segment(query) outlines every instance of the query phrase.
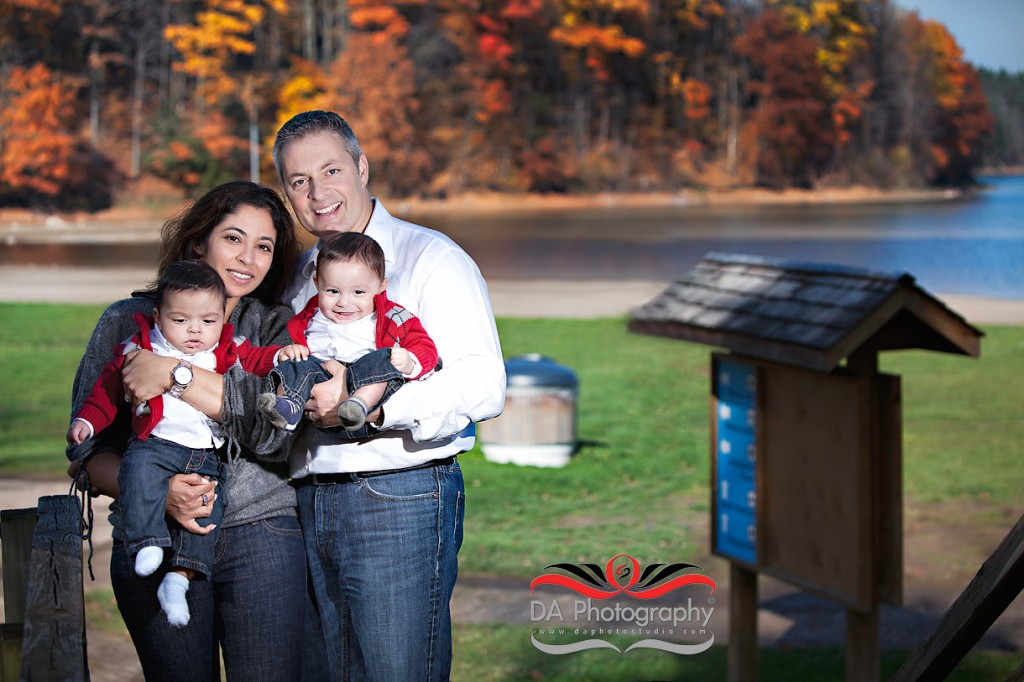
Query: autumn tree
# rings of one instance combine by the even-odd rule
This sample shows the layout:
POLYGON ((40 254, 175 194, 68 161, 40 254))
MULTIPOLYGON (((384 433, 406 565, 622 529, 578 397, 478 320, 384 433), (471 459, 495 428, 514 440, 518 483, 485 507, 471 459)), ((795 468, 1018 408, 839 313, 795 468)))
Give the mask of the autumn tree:
POLYGON ((817 43, 816 60, 821 70, 827 103, 830 109, 834 136, 832 171, 843 170, 847 177, 849 172, 847 150, 853 139, 875 85, 869 66, 866 61, 874 29, 865 8, 872 3, 861 0, 811 0, 805 3, 793 0, 770 0, 771 4, 788 20, 789 24, 798 34, 812 37, 817 43))
MULTIPOLYGON (((651 5, 649 21, 650 66, 652 70, 654 91, 665 108, 667 125, 701 144, 711 143, 714 132, 708 125, 712 118, 712 105, 715 94, 710 81, 713 52, 704 47, 713 41, 714 32, 721 30, 720 23, 726 15, 727 3, 720 0, 668 0, 660 5, 651 5)), ((720 70, 724 67, 724 59, 713 65, 720 70)))
POLYGON ((328 87, 323 100, 324 106, 341 112, 359 134, 360 143, 370 162, 371 179, 382 193, 402 195, 414 193, 427 183, 432 162, 419 140, 414 122, 419 103, 413 63, 409 57, 405 41, 410 27, 396 4, 387 0, 358 0, 349 4, 352 30, 348 37, 348 47, 333 63, 327 79, 328 87))
POLYGON ((904 40, 907 68, 901 111, 901 142, 915 161, 920 175, 929 182, 960 185, 969 183, 972 179, 971 169, 977 165, 986 137, 992 132, 993 122, 976 72, 963 58, 963 53, 953 37, 942 24, 929 20, 922 20, 913 12, 904 16, 900 25, 904 40))
POLYGON ((605 163, 614 158, 611 147, 621 146, 626 128, 629 84, 639 58, 646 53, 647 45, 629 27, 641 25, 650 5, 645 0, 554 0, 555 22, 549 32, 551 40, 562 47, 562 67, 565 71, 569 87, 566 97, 566 118, 562 123, 574 148, 579 173, 592 172, 591 189, 611 189, 608 185, 616 175, 614 167, 606 167, 605 163))
POLYGON ((203 8, 196 12, 192 23, 168 25, 163 33, 179 54, 181 59, 173 67, 195 79, 196 112, 201 118, 207 108, 219 106, 221 113, 226 113, 233 102, 241 102, 244 114, 237 113, 232 117, 247 121, 247 134, 239 135, 230 127, 224 130, 224 134, 235 134, 249 145, 248 164, 249 175, 255 180, 259 179, 261 153, 260 144, 260 108, 270 97, 264 93, 270 80, 268 72, 273 65, 266 62, 265 50, 262 58, 258 51, 257 30, 269 15, 283 14, 287 9, 286 0, 208 0, 203 8))
POLYGON ((941 184, 965 185, 973 180, 971 169, 977 164, 985 139, 992 131, 993 123, 977 73, 972 66, 964 61, 962 51, 946 27, 934 21, 927 21, 917 44, 927 57, 927 77, 936 105, 930 152, 933 167, 931 179, 941 184))
POLYGON ((457 0, 441 0, 419 31, 409 36, 411 54, 425 56, 417 62, 418 73, 430 73, 433 77, 421 79, 418 87, 421 103, 419 118, 430 122, 424 138, 437 169, 426 191, 437 195, 474 188, 503 191, 527 189, 520 169, 522 153, 531 146, 538 129, 537 115, 543 110, 550 94, 533 79, 540 76, 530 60, 543 60, 550 50, 543 33, 543 4, 538 0, 485 0, 472 4, 457 0))
POLYGON ((836 137, 831 114, 823 69, 818 59, 819 43, 812 36, 800 34, 782 13, 769 8, 734 42, 737 52, 748 59, 756 74, 750 86, 756 101, 756 108, 750 121, 760 142, 757 161, 759 183, 777 187, 793 184, 803 187, 811 187, 829 158, 836 137))
POLYGON ((9 202, 44 208, 104 207, 109 205, 114 177, 109 161, 91 150, 75 129, 76 96, 79 86, 71 79, 55 74, 41 63, 29 68, 12 67, 0 96, 3 105, 0 109, 0 194, 9 202))

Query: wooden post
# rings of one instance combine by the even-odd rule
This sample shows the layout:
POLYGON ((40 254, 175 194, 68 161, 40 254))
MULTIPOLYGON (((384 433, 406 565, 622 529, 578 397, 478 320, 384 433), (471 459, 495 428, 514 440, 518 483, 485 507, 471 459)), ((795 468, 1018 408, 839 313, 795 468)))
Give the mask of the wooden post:
POLYGON ((36 508, 0 510, 0 544, 2 544, 4 609, 5 621, 0 629, 0 682, 12 682, 18 679, 21 662, 23 639, 23 628, 32 539, 36 521, 36 508))
MULTIPOLYGON (((878 516, 884 512, 877 508, 880 502, 878 486, 883 483, 880 479, 878 434, 881 428, 877 406, 873 406, 871 423, 872 431, 870 445, 872 453, 869 463, 871 500, 870 509, 874 522, 869 531, 873 534, 869 545, 874 549, 869 580, 871 584, 871 604, 866 613, 847 608, 846 616, 845 679, 851 682, 877 682, 880 678, 881 659, 880 654, 880 614, 877 584, 881 571, 877 563, 881 553, 878 516)), ((863 377, 876 377, 878 372, 878 353, 873 344, 868 343, 855 350, 847 359, 847 369, 863 377)))
POLYGON ((40 496, 35 534, 32 541, 31 560, 27 596, 20 680, 51 680, 88 681, 86 653, 84 599, 82 576, 82 523, 79 501, 72 495, 40 496))
POLYGON ((753 682, 757 675, 758 642, 757 631, 758 596, 757 573, 746 569, 734 562, 730 562, 730 587, 728 665, 728 682, 753 682))
POLYGON ((868 612, 862 613, 848 608, 846 614, 847 627, 845 661, 845 679, 849 682, 877 682, 880 678, 879 607, 877 601, 868 612))

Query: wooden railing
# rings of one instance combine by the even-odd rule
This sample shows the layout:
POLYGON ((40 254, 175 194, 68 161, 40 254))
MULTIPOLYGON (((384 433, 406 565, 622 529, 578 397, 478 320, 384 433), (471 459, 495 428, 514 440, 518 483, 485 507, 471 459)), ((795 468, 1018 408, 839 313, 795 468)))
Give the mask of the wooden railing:
MULTIPOLYGON (((1024 514, 1015 525, 981 568, 931 633, 904 663, 893 678, 893 682, 944 680, 996 620, 1024 589, 1024 514)), ((1024 679, 1024 663, 1007 680, 1016 682, 1024 679)))

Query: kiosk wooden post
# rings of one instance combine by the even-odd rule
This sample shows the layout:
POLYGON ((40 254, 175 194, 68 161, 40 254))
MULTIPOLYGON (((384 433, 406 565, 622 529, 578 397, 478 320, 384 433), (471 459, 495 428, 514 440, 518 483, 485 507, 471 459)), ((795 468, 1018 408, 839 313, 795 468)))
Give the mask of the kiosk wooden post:
POLYGON ((757 628, 758 596, 757 573, 749 570, 735 562, 730 562, 730 597, 729 612, 730 634, 728 649, 728 682, 751 682, 756 681, 758 653, 757 628))
POLYGON ((765 573, 844 605, 847 612, 846 679, 855 681, 880 679, 879 604, 902 605, 902 499, 901 394, 899 377, 878 373, 879 351, 919 348, 978 357, 982 333, 915 284, 911 275, 879 273, 841 266, 780 261, 748 256, 708 254, 692 272, 633 314, 628 326, 632 331, 671 337, 725 349, 711 357, 711 551, 731 561, 729 680, 753 680, 757 673, 757 574, 765 573))

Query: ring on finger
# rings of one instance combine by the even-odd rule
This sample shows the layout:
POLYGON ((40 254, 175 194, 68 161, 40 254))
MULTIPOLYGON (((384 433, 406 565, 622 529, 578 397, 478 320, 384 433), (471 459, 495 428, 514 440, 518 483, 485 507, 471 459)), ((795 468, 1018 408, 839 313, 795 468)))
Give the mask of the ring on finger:
POLYGON ((202 506, 206 506, 209 504, 209 500, 208 495, 204 493, 202 496, 202 506))

